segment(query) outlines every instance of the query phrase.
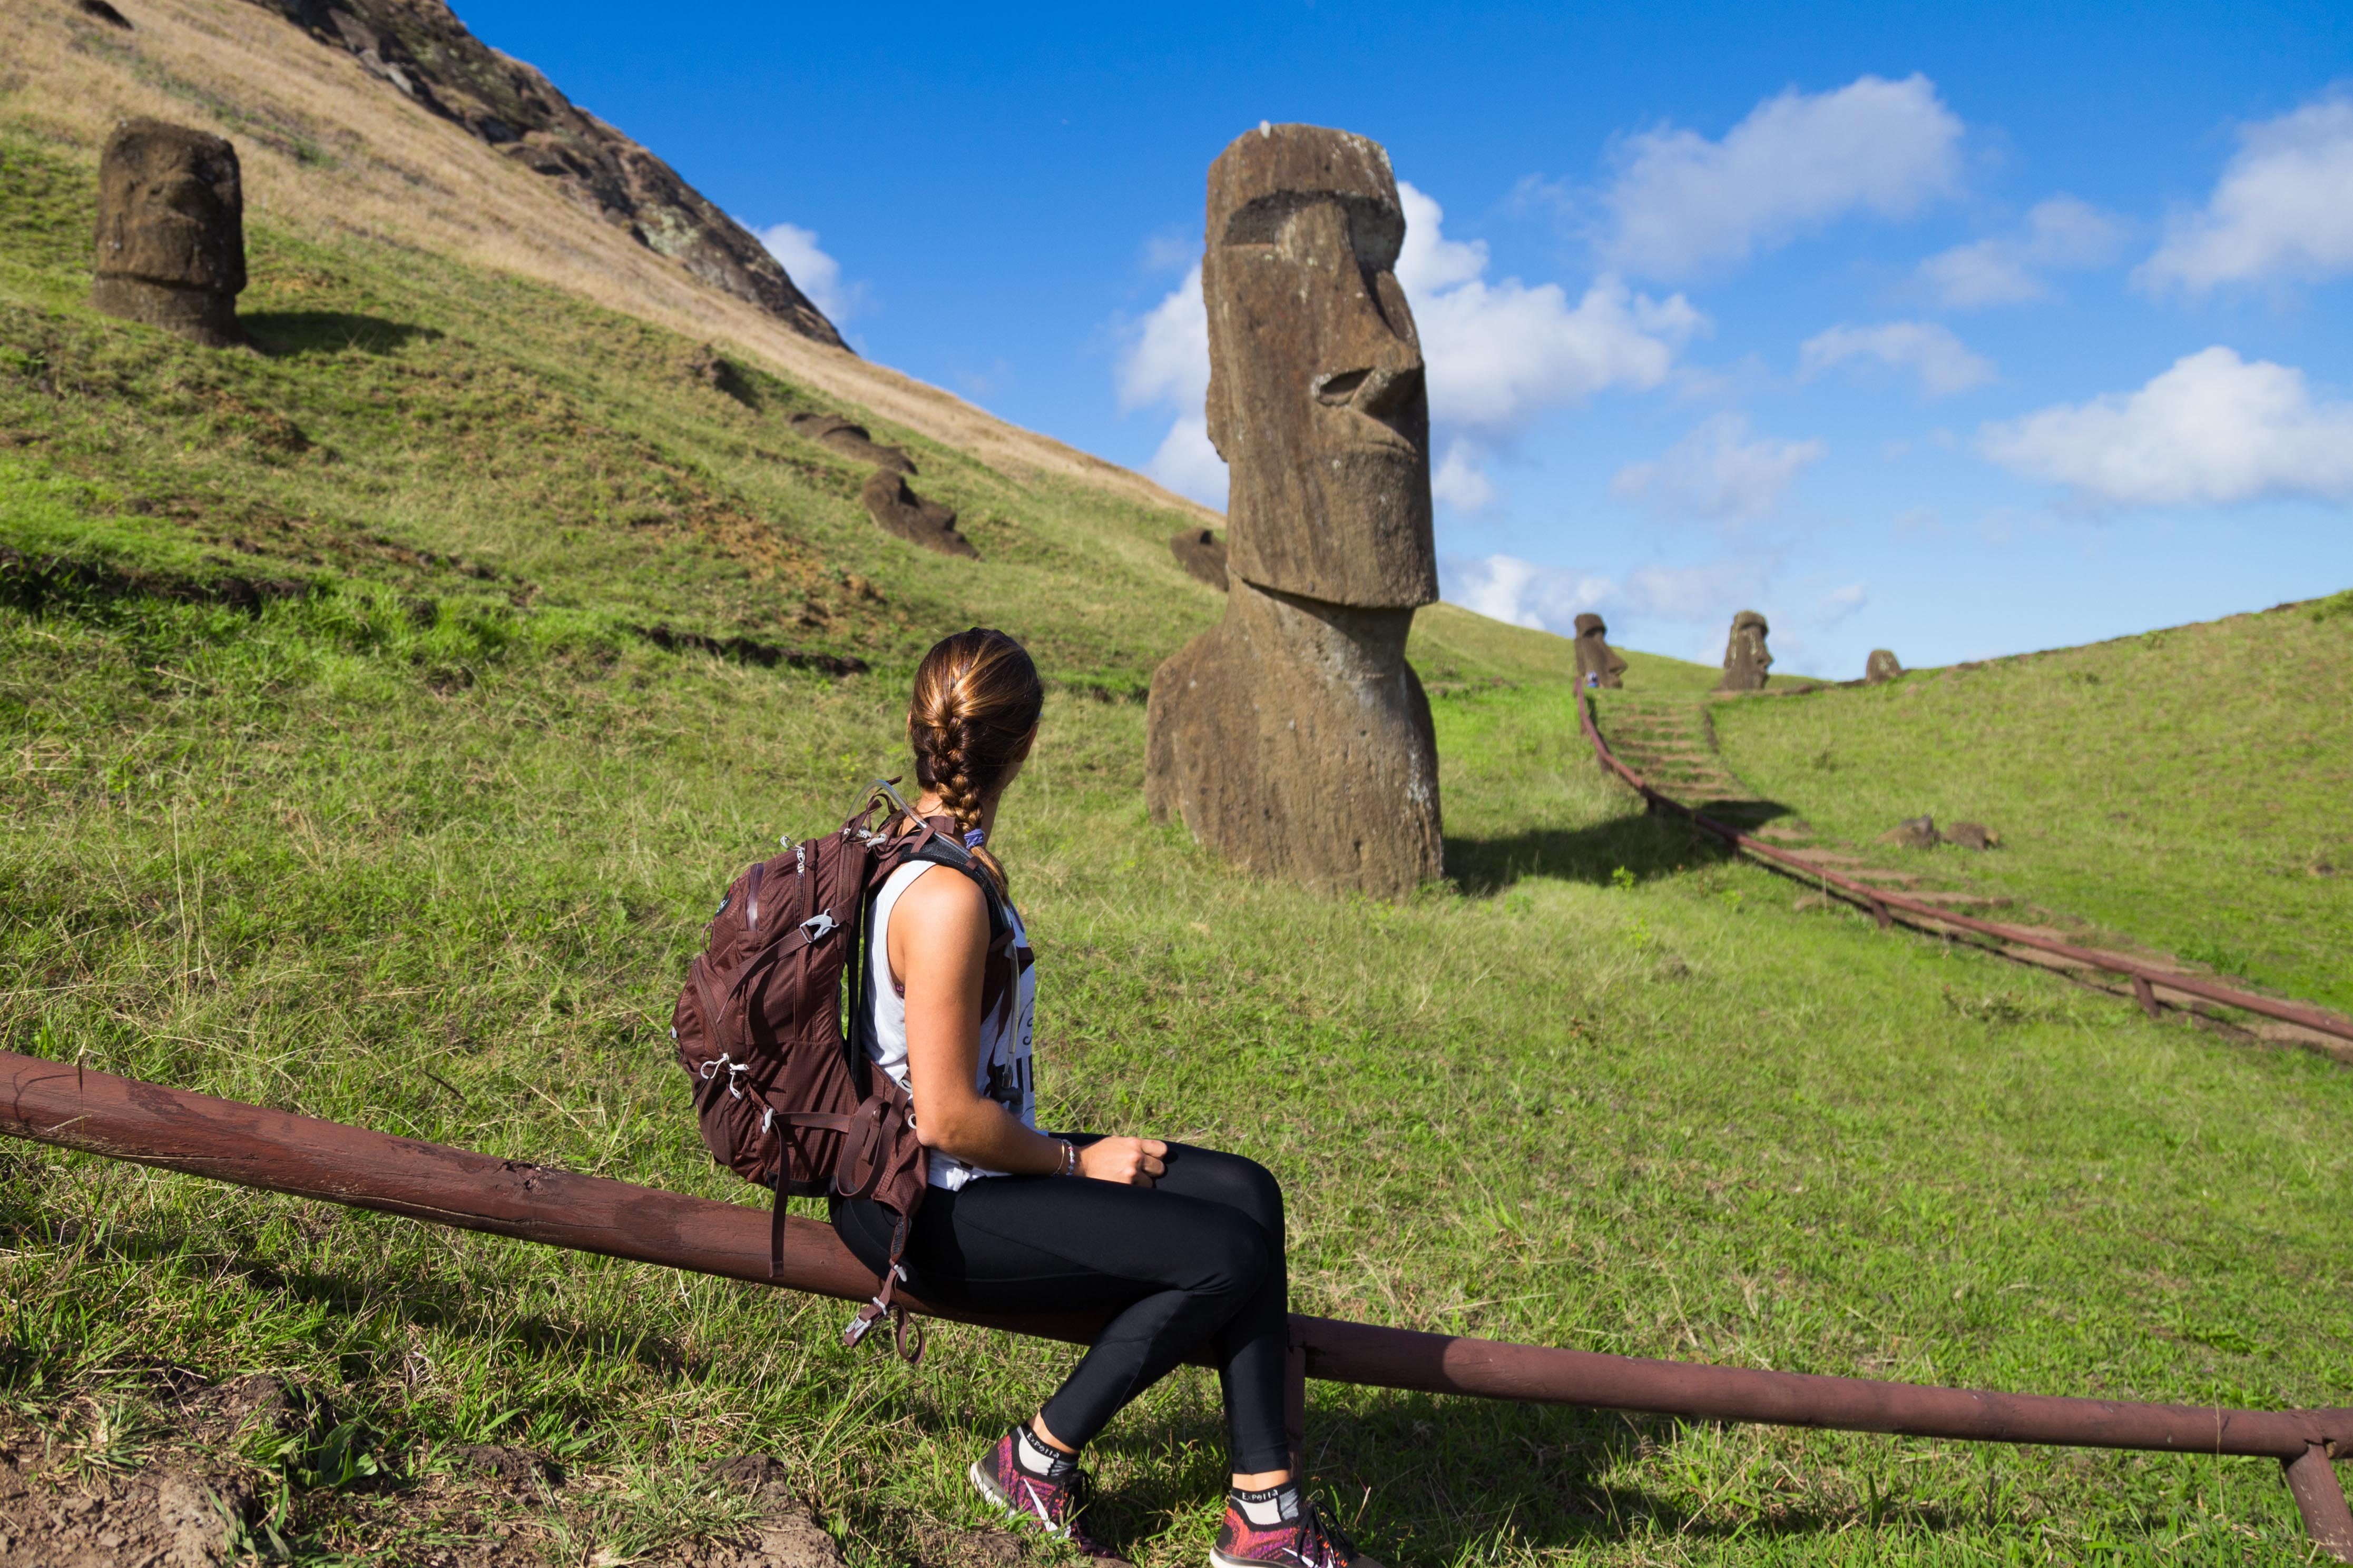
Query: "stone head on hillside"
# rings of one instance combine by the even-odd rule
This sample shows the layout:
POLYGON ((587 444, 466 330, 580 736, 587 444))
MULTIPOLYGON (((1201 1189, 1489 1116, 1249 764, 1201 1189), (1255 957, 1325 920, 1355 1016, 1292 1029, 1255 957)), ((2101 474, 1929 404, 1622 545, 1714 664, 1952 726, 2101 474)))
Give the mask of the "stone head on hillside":
POLYGON ((1585 612, 1575 618, 1577 670, 1579 683, 1589 689, 1620 689, 1627 664, 1606 642, 1607 628, 1601 616, 1585 612))
POLYGON ((1206 415, 1210 439, 1229 467, 1228 558, 1233 574, 1268 589, 1354 608, 1411 608, 1437 599, 1429 464, 1429 413, 1423 363, 1411 312, 1393 270, 1406 228, 1395 179, 1380 145, 1345 132, 1303 125, 1263 125, 1231 142, 1209 168, 1203 281, 1212 367, 1206 415))
POLYGON ((1772 660, 1766 640, 1768 627, 1765 617, 1757 612, 1744 610, 1735 616, 1724 660, 1725 674, 1716 689, 1725 691, 1753 691, 1764 689, 1772 660))
POLYGON ((103 150, 100 163, 92 306, 104 313, 162 327, 211 346, 230 346, 245 341, 236 318, 236 297, 246 285, 240 163, 231 142, 207 132, 145 119, 119 121, 103 150))
MULTIPOLYGON (((1179 815, 1197 839, 1241 867, 1311 886, 1397 898, 1443 871, 1435 736, 1428 700, 1404 653, 1416 608, 1437 598, 1423 366, 1412 318, 1393 271, 1406 224, 1385 152, 1367 139, 1320 127, 1263 125, 1231 142, 1209 169, 1203 279, 1212 370, 1206 411, 1209 436, 1229 465, 1225 616, 1155 671, 1147 715, 1146 800, 1156 821, 1179 815)), ((1178 557, 1208 578, 1211 539, 1178 537, 1178 557)))
POLYGON ((1905 672, 1896 655, 1891 649, 1873 649, 1868 656, 1864 679, 1866 684, 1874 685, 1886 683, 1900 678, 1905 672))

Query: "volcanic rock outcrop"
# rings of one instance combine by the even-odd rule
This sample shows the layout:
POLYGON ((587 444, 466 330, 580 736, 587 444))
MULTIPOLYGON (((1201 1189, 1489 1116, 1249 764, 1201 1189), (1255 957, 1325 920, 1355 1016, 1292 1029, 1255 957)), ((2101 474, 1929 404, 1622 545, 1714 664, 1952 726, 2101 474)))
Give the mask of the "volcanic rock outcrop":
POLYGON ((1889 649, 1874 649, 1868 655, 1864 681, 1868 686, 1886 683, 1901 677, 1905 672, 1896 656, 1889 649))
POLYGON ((839 332, 763 245, 644 147, 574 104, 538 70, 483 45, 442 0, 255 0, 332 47, 349 52, 366 69, 434 115, 454 122, 560 187, 569 196, 709 285, 754 304, 805 337, 846 350, 839 332))
POLYGON ((939 502, 920 498, 908 485, 902 474, 890 468, 877 468, 861 489, 860 500, 878 525, 896 537, 943 554, 977 559, 977 549, 956 530, 957 512, 939 502))
POLYGON ((1575 647, 1579 684, 1588 689, 1620 689, 1627 662, 1606 643, 1606 625, 1599 615, 1586 612, 1575 617, 1575 647))
POLYGON ((1171 539, 1170 547, 1176 559, 1187 573, 1202 582, 1221 591, 1227 591, 1229 574, 1226 546, 1209 528, 1183 531, 1171 539))
POLYGON ((1225 618, 1161 665, 1152 681, 1147 720, 1147 803, 1156 821, 1179 815, 1196 838, 1238 864, 1303 884, 1396 898, 1443 870, 1437 761, 1429 702, 1403 652, 1416 607, 1437 599, 1423 363, 1411 314, 1393 271, 1406 226, 1389 162, 1377 142, 1336 130, 1263 124, 1233 142, 1209 168, 1203 285, 1210 342, 1208 437, 1230 468, 1225 618))
POLYGON ((240 165, 233 144, 208 132, 147 119, 119 121, 100 154, 92 306, 106 314, 164 328, 211 347, 229 347, 246 341, 236 316, 236 299, 246 284, 240 165))
POLYGON ((1724 660, 1725 674, 1715 689, 1721 691, 1753 691, 1764 689, 1772 660, 1766 640, 1768 626, 1763 615, 1745 609, 1735 616, 1724 660))

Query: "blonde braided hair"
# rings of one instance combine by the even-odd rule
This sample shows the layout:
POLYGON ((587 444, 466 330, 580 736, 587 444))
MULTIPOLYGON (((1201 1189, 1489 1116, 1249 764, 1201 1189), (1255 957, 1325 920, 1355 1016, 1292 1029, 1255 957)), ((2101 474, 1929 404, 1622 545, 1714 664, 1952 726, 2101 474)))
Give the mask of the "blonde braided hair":
MULTIPOLYGON (((927 653, 915 675, 908 729, 918 784, 936 796, 963 832, 977 827, 983 805, 1021 759, 1042 710, 1045 689, 1033 662, 1020 644, 1000 630, 975 627, 943 639, 927 653)), ((984 846, 971 851, 1002 892, 1009 887, 1002 864, 984 846)))

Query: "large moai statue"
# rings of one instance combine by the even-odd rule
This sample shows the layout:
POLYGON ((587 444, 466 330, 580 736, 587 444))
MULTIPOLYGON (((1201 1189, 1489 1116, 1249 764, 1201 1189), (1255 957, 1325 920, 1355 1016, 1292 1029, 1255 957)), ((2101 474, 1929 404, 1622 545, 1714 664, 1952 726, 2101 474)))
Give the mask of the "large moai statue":
POLYGON ((1225 618, 1158 667, 1148 707, 1147 803, 1156 821, 1178 815, 1198 839, 1240 865, 1308 885, 1396 898, 1443 871, 1437 761, 1429 702, 1403 652, 1416 607, 1437 599, 1423 363, 1412 316, 1393 271, 1406 224, 1386 152, 1362 136, 1303 125, 1261 126, 1233 142, 1209 168, 1203 284, 1210 340, 1208 434, 1230 469, 1225 618))
POLYGON ((236 299, 246 284, 240 167, 232 143, 207 132, 143 118, 119 121, 103 150, 100 162, 92 307, 107 314, 164 328, 208 346, 229 347, 246 341, 236 316, 236 299))
POLYGON ((1725 674, 1715 689, 1723 691, 1754 691, 1765 689, 1772 659, 1767 645, 1767 624, 1763 615, 1745 609, 1735 616, 1724 660, 1725 674))
POLYGON ((1868 655, 1864 680, 1867 685, 1883 684, 1899 679, 1905 672, 1896 656, 1889 649, 1873 649, 1868 655))
POLYGON ((1575 618, 1575 649, 1578 683, 1588 689, 1620 689, 1626 661, 1606 643, 1606 624, 1599 615, 1583 612, 1575 618))

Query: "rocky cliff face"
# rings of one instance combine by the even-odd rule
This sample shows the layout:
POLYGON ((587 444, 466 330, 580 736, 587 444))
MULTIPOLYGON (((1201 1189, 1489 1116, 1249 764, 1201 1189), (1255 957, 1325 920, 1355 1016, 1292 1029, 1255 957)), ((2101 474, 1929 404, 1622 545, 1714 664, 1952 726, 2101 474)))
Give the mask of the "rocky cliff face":
POLYGON ((443 0, 256 0, 329 46, 351 52, 371 72, 430 111, 464 128, 559 186, 565 193, 707 284, 757 305, 807 338, 846 348, 834 327, 760 243, 638 143, 575 105, 537 70, 492 49, 472 36, 443 0))

